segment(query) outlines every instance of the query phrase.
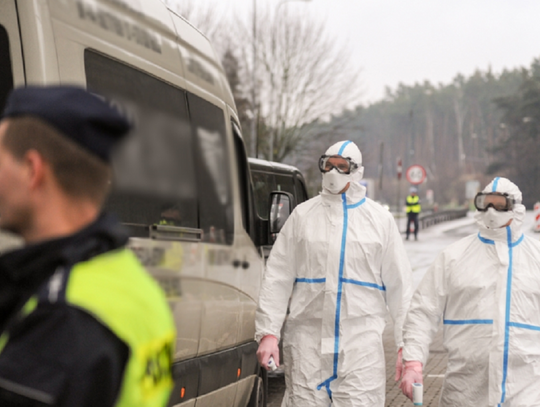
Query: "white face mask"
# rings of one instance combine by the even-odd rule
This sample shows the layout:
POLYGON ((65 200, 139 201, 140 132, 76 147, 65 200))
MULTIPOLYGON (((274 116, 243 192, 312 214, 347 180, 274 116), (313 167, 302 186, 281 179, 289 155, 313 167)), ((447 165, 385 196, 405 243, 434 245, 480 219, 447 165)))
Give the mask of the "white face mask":
POLYGON ((481 221, 487 228, 492 229, 497 229, 502 227, 506 225, 514 216, 514 212, 512 211, 501 212, 497 211, 493 208, 490 207, 486 212, 479 213, 481 221))
POLYGON ((336 169, 332 169, 332 170, 322 175, 323 178, 322 183, 323 188, 329 192, 333 194, 339 194, 346 186, 351 180, 350 175, 346 174, 342 174, 338 173, 336 169))

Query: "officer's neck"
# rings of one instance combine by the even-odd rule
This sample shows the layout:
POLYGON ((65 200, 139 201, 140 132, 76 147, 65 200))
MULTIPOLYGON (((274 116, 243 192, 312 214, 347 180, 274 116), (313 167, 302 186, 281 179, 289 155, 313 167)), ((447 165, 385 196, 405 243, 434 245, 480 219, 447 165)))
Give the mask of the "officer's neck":
POLYGON ((63 196, 59 196, 51 198, 34 208, 33 215, 26 229, 22 230, 20 234, 27 243, 34 243, 47 240, 55 239, 71 235, 77 232, 92 223, 99 216, 99 209, 96 204, 91 201, 84 199, 76 199, 63 196))

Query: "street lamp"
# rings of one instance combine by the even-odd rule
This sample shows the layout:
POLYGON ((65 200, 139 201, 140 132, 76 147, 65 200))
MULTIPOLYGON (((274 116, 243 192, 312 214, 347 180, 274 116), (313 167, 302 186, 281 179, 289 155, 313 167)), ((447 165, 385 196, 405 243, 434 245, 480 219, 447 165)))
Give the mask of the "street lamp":
MULTIPOLYGON (((275 134, 277 130, 273 129, 271 132, 270 136, 269 151, 269 161, 273 161, 274 157, 273 151, 274 145, 274 140, 275 134)), ((280 9, 282 5, 293 2, 309 2, 312 0, 282 0, 276 7, 275 15, 277 19, 278 18, 278 14, 280 9)))

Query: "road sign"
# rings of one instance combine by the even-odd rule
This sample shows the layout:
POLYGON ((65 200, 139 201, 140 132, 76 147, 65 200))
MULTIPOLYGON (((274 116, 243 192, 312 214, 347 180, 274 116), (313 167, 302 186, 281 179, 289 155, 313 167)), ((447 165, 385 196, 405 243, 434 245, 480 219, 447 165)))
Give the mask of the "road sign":
POLYGON ((412 165, 407 169, 406 173, 406 177, 407 179, 411 184, 418 185, 424 182, 426 178, 426 172, 424 168, 420 165, 412 165))

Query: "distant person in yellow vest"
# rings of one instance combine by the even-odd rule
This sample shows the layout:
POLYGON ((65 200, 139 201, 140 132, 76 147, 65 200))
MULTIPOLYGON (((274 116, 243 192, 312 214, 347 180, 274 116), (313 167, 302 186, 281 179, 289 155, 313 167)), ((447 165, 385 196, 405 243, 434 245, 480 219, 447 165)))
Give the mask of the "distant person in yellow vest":
POLYGON ((110 183, 109 151, 129 132, 129 124, 118 112, 101 99, 78 87, 57 86, 18 88, 9 96, 0 124, 0 227, 20 235, 26 243, 25 247, 7 253, 0 257, 0 407, 44 406, 67 407, 162 407, 166 405, 172 387, 171 364, 173 351, 174 325, 164 294, 125 245, 128 239, 124 230, 112 216, 101 211, 110 183))
POLYGON ((417 194, 417 188, 411 186, 410 193, 406 199, 407 226, 406 231, 406 240, 409 240, 410 231, 411 223, 415 224, 414 225, 414 232, 415 240, 418 240, 417 237, 419 225, 418 218, 419 214, 421 211, 420 197, 417 194))

